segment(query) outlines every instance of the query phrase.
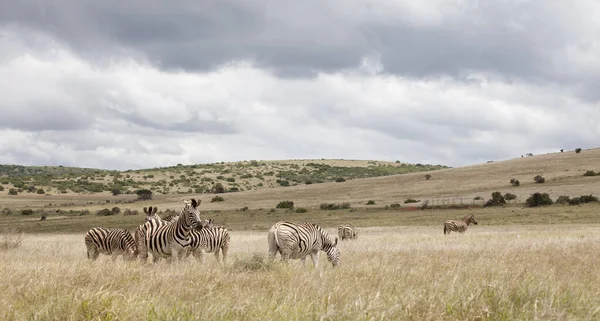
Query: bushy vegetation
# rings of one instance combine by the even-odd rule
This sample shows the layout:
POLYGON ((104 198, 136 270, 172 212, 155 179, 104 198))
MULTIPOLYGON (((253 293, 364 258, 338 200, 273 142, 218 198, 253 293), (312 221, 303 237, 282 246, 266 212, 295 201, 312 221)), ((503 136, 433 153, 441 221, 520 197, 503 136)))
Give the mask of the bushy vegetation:
POLYGON ((536 175, 534 178, 534 182, 540 184, 545 182, 545 178, 544 177, 540 175, 536 175))
POLYGON ((514 194, 510 193, 506 193, 504 196, 505 200, 509 201, 510 200, 514 200, 518 197, 514 194))
POLYGON ((33 215, 34 213, 35 212, 31 209, 24 209, 21 211, 21 215, 33 215))
POLYGON ((296 213, 305 213, 309 211, 305 208, 301 207, 297 207, 295 210, 296 213))
POLYGON ((376 205, 376 202, 373 200, 368 200, 366 204, 367 205, 376 205))
POLYGON ((486 207, 494 206, 498 206, 505 205, 506 203, 505 197, 499 192, 497 191, 491 194, 492 198, 487 201, 484 205, 486 207))
POLYGON ((106 208, 103 209, 96 212, 96 215, 101 216, 110 216, 115 214, 110 209, 106 208))
POLYGON ((580 148, 576 148, 575 151, 577 153, 579 153, 583 150, 580 148))
POLYGON ((351 207, 350 203, 346 202, 340 204, 330 203, 321 203, 320 205, 320 209, 323 210, 334 210, 347 209, 351 208, 351 207))
POLYGON ((520 181, 514 178, 513 177, 510 181, 511 185, 515 186, 519 186, 520 185, 520 181))
POLYGON ((477 196, 472 199, 474 200, 483 200, 483 197, 481 196, 477 196))
POLYGON ((225 189, 223 185, 221 183, 217 183, 217 185, 216 183, 213 189, 213 192, 217 194, 224 193, 225 193, 225 189))
POLYGON ((222 202, 226 200, 223 197, 219 196, 215 196, 211 199, 211 203, 216 202, 222 202))
POLYGON ((294 207, 294 203, 293 201, 285 200, 287 201, 282 201, 277 204, 276 207, 276 208, 289 209, 293 209, 294 207))
POLYGON ((569 200, 569 205, 577 205, 587 203, 598 202, 598 198, 592 195, 582 195, 578 197, 575 197, 569 200))
POLYGON ((556 201, 557 204, 561 204, 565 205, 570 203, 570 197, 566 195, 562 195, 558 197, 556 201))
POLYGON ((10 188, 8 192, 9 195, 18 195, 18 193, 17 189, 13 188, 10 188))
POLYGON ((427 174, 424 176, 426 180, 429 180, 432 176, 429 174, 427 174))
POLYGON ((139 200, 151 200, 153 195, 153 193, 151 190, 145 189, 139 189, 141 190, 137 190, 136 193, 138 197, 139 200))
POLYGON ((526 199, 526 202, 527 206, 532 207, 544 206, 551 205, 553 202, 549 195, 550 194, 536 192, 526 199))
POLYGON ((596 176, 600 175, 600 172, 594 172, 593 170, 589 170, 587 171, 582 175, 585 176, 596 176))
POLYGON ((419 200, 417 200, 409 198, 410 199, 405 200, 404 203, 404 204, 417 203, 421 201, 419 200))

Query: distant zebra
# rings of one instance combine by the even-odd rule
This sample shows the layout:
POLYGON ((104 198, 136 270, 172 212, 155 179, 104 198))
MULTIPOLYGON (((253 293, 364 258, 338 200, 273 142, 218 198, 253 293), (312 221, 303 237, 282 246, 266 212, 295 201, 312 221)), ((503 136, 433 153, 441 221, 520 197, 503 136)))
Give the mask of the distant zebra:
POLYGON ((100 253, 112 256, 113 261, 115 261, 118 255, 123 255, 124 260, 133 260, 137 255, 137 249, 135 241, 130 232, 124 229, 110 229, 97 227, 89 230, 85 236, 85 243, 87 250, 87 257, 93 261, 97 259, 100 253))
POLYGON ((162 220, 151 220, 146 222, 138 228, 138 240, 139 254, 142 261, 146 261, 149 252, 153 254, 153 262, 156 262, 160 257, 174 259, 178 258, 180 260, 185 256, 191 242, 190 235, 190 231, 195 227, 201 224, 198 207, 202 200, 197 201, 193 198, 190 202, 185 201, 184 207, 181 211, 180 218, 171 222, 166 222, 162 220))
POLYGON ((358 233, 355 227, 349 223, 345 223, 338 226, 338 235, 340 240, 349 239, 357 239, 358 237, 358 233))
POLYGON ((305 257, 310 254, 314 267, 318 267, 319 250, 323 250, 327 255, 328 259, 334 267, 339 265, 340 257, 340 253, 336 246, 338 241, 337 236, 334 242, 330 240, 328 233, 319 226, 311 223, 304 222, 298 224, 286 221, 280 221, 271 227, 268 233, 269 258, 272 262, 277 252, 280 253, 282 262, 291 259, 301 259, 302 263, 305 264, 305 257))
POLYGON ((470 214, 465 216, 460 220, 446 220, 444 223, 444 235, 448 234, 452 231, 462 233, 464 233, 469 225, 472 223, 477 226, 478 222, 474 219, 474 214, 470 214))
POLYGON ((193 229, 190 233, 191 242, 188 254, 192 254, 204 264, 205 253, 215 253, 215 257, 219 262, 219 253, 221 252, 223 257, 222 262, 226 263, 227 254, 230 243, 230 232, 222 226, 216 227, 212 227, 212 218, 205 223, 201 229, 193 229))
POLYGON ((145 207, 144 206, 143 210, 146 215, 145 221, 149 221, 153 219, 158 219, 160 220, 161 218, 157 213, 158 208, 150 206, 148 209, 145 207))

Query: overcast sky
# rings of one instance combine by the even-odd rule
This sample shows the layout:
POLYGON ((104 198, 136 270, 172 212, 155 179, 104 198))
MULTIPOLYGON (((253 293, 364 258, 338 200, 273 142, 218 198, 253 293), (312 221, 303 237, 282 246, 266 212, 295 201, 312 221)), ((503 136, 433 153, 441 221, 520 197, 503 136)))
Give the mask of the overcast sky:
POLYGON ((593 0, 399 0, 263 1, 187 0, 175 1, 57 0, 0 0, 0 164, 57 165, 119 169, 131 169, 222 161, 312 158, 370 159, 459 166, 566 149, 600 147, 600 2, 593 0))

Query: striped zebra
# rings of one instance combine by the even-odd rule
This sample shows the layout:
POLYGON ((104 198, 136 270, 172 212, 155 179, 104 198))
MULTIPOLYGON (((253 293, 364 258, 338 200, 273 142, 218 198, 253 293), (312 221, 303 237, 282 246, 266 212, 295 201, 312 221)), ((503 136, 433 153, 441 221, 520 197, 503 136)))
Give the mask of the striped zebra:
POLYGON ((340 240, 349 239, 357 239, 358 237, 358 233, 355 227, 349 223, 345 223, 338 226, 338 235, 340 240))
POLYGON ((298 224, 286 221, 280 221, 271 227, 268 233, 269 258, 272 262, 277 252, 280 253, 282 262, 291 259, 301 259, 304 266, 306 256, 310 254, 314 267, 318 267, 319 250, 324 251, 327 255, 328 259, 334 267, 339 265, 340 257, 340 253, 336 246, 338 241, 337 236, 334 242, 331 241, 327 232, 318 225, 305 222, 298 224))
POLYGON ((181 211, 180 218, 170 222, 159 220, 151 220, 146 222, 138 228, 139 237, 138 241, 139 255, 142 261, 146 261, 149 251, 153 256, 153 262, 155 262, 160 258, 170 258, 171 260, 180 259, 186 256, 190 243, 190 231, 195 227, 201 224, 198 207, 202 200, 191 199, 191 202, 184 201, 184 207, 181 211))
POLYGON ((124 229, 117 228, 115 229, 109 229, 100 227, 96 227, 87 231, 85 238, 85 243, 87 250, 87 257, 94 262, 98 257, 100 253, 112 256, 112 260, 115 261, 119 255, 122 255, 125 260, 133 260, 137 255, 137 246, 130 232, 124 229))
POLYGON ((446 220, 444 223, 444 235, 449 234, 453 231, 456 232, 463 233, 466 231, 468 226, 472 223, 475 225, 479 224, 478 223, 475 219, 474 214, 470 214, 465 216, 460 220, 446 220))
POLYGON ((143 210, 146 215, 146 216, 145 220, 148 221, 155 219, 161 219, 159 215, 157 213, 158 208, 150 206, 148 209, 145 207, 144 206, 143 210))
POLYGON ((205 254, 214 252, 216 258, 219 262, 219 253, 222 252, 222 263, 226 263, 227 255, 230 243, 230 234, 228 230, 222 226, 213 227, 212 222, 212 218, 203 224, 203 228, 199 229, 193 229, 190 233, 191 242, 188 254, 192 254, 204 264, 205 254))

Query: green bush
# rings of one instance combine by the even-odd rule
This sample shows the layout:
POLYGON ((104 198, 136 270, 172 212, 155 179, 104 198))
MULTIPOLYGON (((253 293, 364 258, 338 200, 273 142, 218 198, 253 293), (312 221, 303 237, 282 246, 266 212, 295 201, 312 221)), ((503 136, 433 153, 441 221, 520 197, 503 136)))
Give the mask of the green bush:
POLYGON ((472 199, 474 200, 483 200, 483 197, 481 196, 477 196, 472 199))
POLYGON ((305 213, 309 211, 305 208, 299 207, 297 208, 296 208, 295 212, 298 213, 305 213))
POLYGON ((432 176, 429 174, 427 174, 424 176, 426 180, 429 180, 432 176))
POLYGON ((595 172, 591 170, 586 171, 583 175, 584 176, 596 176, 600 175, 600 173, 595 172))
POLYGON ((581 203, 585 203, 598 202, 598 198, 592 195, 581 195, 579 198, 581 203))
POLYGON ((211 199, 211 203, 216 202, 223 202, 224 200, 224 198, 220 196, 215 196, 211 199))
POLYGON ((294 207, 294 202, 292 201, 280 201, 276 206, 276 208, 293 209, 294 207))
POLYGON ((540 175, 536 175, 534 178, 535 183, 540 183, 540 184, 545 182, 545 178, 540 175))
POLYGON ((526 202, 527 206, 532 207, 551 205, 553 202, 552 200, 547 193, 542 193, 536 192, 526 199, 526 202))
POLYGON ((393 203, 388 207, 393 208, 401 208, 401 205, 398 203, 393 203))
POLYGON ((377 203, 373 200, 368 200, 366 204, 367 205, 374 205, 377 203))
POLYGON ((277 183, 281 186, 282 186, 286 187, 290 185, 289 181, 285 180, 278 180, 280 179, 276 180, 277 183))
POLYGON ((33 215, 34 213, 35 212, 31 209, 25 209, 21 211, 21 215, 33 215))
POLYGON ((229 177, 225 179, 227 182, 235 182, 235 178, 231 177, 229 177))
POLYGON ((41 189, 41 188, 37 190, 37 194, 45 194, 45 193, 44 189, 41 189))
POLYGON ((415 203, 420 202, 420 200, 410 199, 408 199, 404 201, 404 204, 415 203))
POLYGON ((506 203, 506 201, 504 197, 500 192, 496 191, 491 194, 492 198, 493 199, 488 200, 484 205, 485 207, 494 206, 498 206, 505 205, 506 203))
POLYGON ((110 209, 106 208, 103 209, 96 212, 96 215, 101 216, 109 216, 114 214, 110 209))
POLYGON ((138 194, 138 199, 141 200, 151 200, 153 195, 153 192, 147 189, 140 189, 136 191, 137 196, 138 194))
POLYGON ((221 183, 217 183, 213 188, 213 192, 217 194, 224 193, 225 193, 225 189, 223 185, 221 183))
POLYGON ((505 200, 514 200, 518 197, 514 194, 510 193, 506 193, 504 196, 505 200))
POLYGON ((580 148, 576 148, 575 151, 577 153, 579 153, 583 150, 580 148))
POLYGON ((0 185, 0 191, 4 191, 4 189, 5 189, 3 185, 0 185))
POLYGON ((111 212, 113 215, 118 214, 121 212, 120 208, 118 207, 113 207, 111 210, 111 212))
POLYGON ((13 188, 10 188, 8 192, 9 195, 18 195, 18 193, 17 189, 13 188))
POLYGON ((565 205, 566 204, 570 204, 570 197, 565 195, 561 195, 563 196, 559 196, 556 201, 557 204, 561 204, 565 205))
POLYGON ((335 179, 335 182, 344 182, 347 180, 341 177, 339 177, 335 179))

